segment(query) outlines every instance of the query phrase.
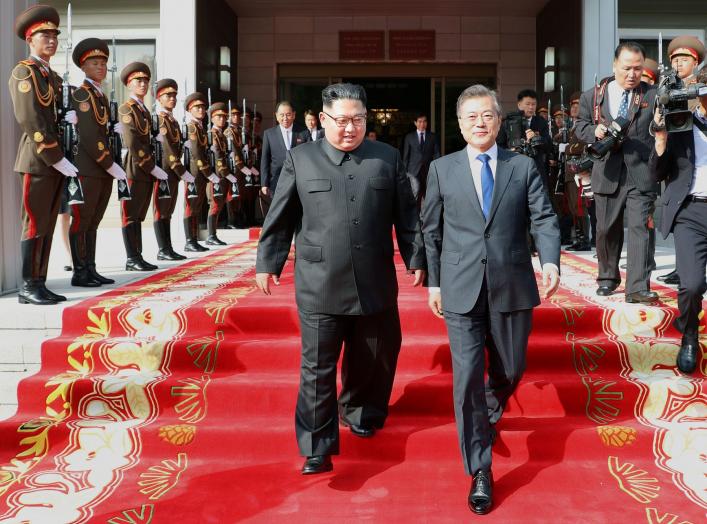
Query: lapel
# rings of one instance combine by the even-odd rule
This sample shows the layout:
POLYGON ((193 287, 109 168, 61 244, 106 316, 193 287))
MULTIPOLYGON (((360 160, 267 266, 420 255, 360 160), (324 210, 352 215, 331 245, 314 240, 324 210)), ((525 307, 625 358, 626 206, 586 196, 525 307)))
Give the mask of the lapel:
POLYGON ((489 214, 489 218, 487 222, 487 227, 492 221, 502 198, 510 182, 514 168, 510 165, 509 160, 511 157, 510 153, 503 149, 499 148, 498 150, 496 171, 494 179, 494 186, 491 209, 489 214))
POLYGON ((485 220, 480 202, 475 187, 466 148, 456 153, 456 162, 453 174, 462 192, 466 194, 470 201, 473 210, 480 220, 485 220))
POLYGON ((683 141, 683 146, 686 152, 690 159, 692 166, 695 166, 695 148, 694 133, 691 129, 689 132, 684 133, 685 137, 683 141))

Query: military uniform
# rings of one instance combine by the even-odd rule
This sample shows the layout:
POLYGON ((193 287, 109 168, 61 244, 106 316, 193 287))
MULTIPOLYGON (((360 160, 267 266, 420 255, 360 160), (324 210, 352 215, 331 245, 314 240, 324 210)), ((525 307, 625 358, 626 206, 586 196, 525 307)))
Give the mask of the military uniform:
MULTIPOLYGON (((212 145, 211 146, 214 157, 215 167, 215 173, 220 179, 218 186, 219 192, 216 191, 216 183, 209 181, 207 185, 207 196, 209 203, 209 209, 207 219, 207 225, 208 235, 206 245, 226 245, 226 243, 220 240, 217 236, 217 230, 219 215, 224 206, 226 199, 226 189, 228 182, 226 178, 230 173, 229 168, 227 139, 224 135, 224 133, 219 127, 214 125, 211 130, 212 145)), ((219 102, 212 105, 209 110, 212 120, 215 115, 221 115, 227 118, 226 106, 223 102, 219 102)))
MULTIPOLYGON (((208 138, 202 122, 188 116, 189 120, 187 128, 189 138, 185 146, 189 148, 190 156, 190 163, 189 170, 195 178, 196 198, 186 198, 188 190, 185 186, 184 226, 186 239, 185 251, 205 251, 209 249, 198 243, 198 232, 199 218, 206 196, 206 187, 211 170, 208 152, 208 138)), ((187 97, 185 103, 185 109, 188 113, 191 107, 197 104, 206 105, 206 100, 203 94, 196 92, 187 97)))
MULTIPOLYGON (((161 162, 161 167, 168 175, 168 184, 170 192, 170 198, 159 198, 159 181, 155 181, 153 192, 153 223, 159 250, 157 256, 158 260, 183 260, 187 258, 173 250, 171 239, 171 219, 176 206, 180 180, 187 171, 181 161, 183 139, 179 124, 170 111, 163 109, 158 112, 160 140, 163 152, 161 162)), ((177 94, 178 88, 177 83, 172 79, 162 79, 157 84, 156 98, 169 93, 177 94)))
MULTIPOLYGON (((115 164, 110 152, 107 127, 110 114, 109 103, 100 86, 86 78, 82 84, 73 91, 72 96, 73 107, 77 110, 77 128, 79 139, 74 160, 78 169, 84 196, 84 203, 72 205, 72 219, 69 235, 74 271, 71 285, 83 287, 94 287, 104 284, 112 284, 114 280, 106 278, 96 272, 95 261, 97 230, 107 208, 112 190, 113 177, 106 171, 115 164)), ((82 40, 74 49, 72 59, 79 69, 88 58, 102 58, 107 60, 109 53, 107 45, 101 40, 94 38, 82 40)))
MULTIPOLYGON (((694 58, 693 70, 689 76, 682 78, 683 84, 686 86, 696 83, 696 76, 697 66, 705 59, 705 45, 696 37, 689 35, 682 35, 675 38, 669 43, 667 53, 671 62, 675 57, 684 56, 694 58)), ((697 99, 688 100, 688 109, 693 112, 699 104, 697 99)))
MULTIPOLYGON (((240 118, 236 118, 239 122, 235 124, 232 120, 230 124, 223 132, 227 140, 231 139, 233 148, 231 154, 235 171, 234 175, 237 181, 238 193, 234 194, 229 184, 228 189, 228 194, 226 203, 226 207, 228 216, 228 228, 234 228, 245 225, 247 222, 245 215, 245 208, 243 204, 246 192, 245 177, 241 170, 245 165, 242 153, 243 144, 241 131, 242 121, 240 118)), ((241 110, 234 107, 231 111, 231 116, 241 115, 241 110)))
MULTIPOLYGON (((154 179, 151 173, 156 166, 151 145, 151 115, 145 104, 135 98, 131 98, 119 107, 118 112, 122 130, 123 143, 127 150, 125 161, 125 168, 132 198, 121 202, 122 231, 127 258, 126 270, 149 271, 158 268, 142 259, 142 224, 149 208, 154 179)), ((126 87, 134 78, 150 78, 150 69, 145 63, 133 62, 125 67, 121 73, 121 79, 126 87)))
MULTIPOLYGON (((58 302, 66 299, 47 290, 45 284, 53 235, 66 177, 53 166, 65 158, 61 147, 57 115, 62 95, 61 78, 50 68, 48 63, 32 55, 15 66, 8 81, 15 117, 22 131, 14 168, 22 177, 22 224, 21 247, 23 284, 19 294, 19 302, 44 305, 58 302)), ((59 16, 55 8, 38 5, 28 9, 19 15, 15 22, 15 30, 18 37, 24 40, 37 32, 52 31, 58 34, 59 16)))
POLYGON ((654 60, 650 58, 646 58, 644 62, 644 69, 642 75, 642 80, 649 84, 649 85, 653 85, 657 83, 659 79, 659 64, 654 60))

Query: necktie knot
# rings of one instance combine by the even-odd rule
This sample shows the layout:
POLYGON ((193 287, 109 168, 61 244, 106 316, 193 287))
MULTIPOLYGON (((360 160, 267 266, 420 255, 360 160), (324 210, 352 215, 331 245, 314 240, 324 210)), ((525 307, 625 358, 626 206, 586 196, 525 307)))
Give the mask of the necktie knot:
POLYGON ((486 164, 490 161, 490 157, 488 154, 482 153, 477 156, 477 159, 481 161, 482 163, 486 164))

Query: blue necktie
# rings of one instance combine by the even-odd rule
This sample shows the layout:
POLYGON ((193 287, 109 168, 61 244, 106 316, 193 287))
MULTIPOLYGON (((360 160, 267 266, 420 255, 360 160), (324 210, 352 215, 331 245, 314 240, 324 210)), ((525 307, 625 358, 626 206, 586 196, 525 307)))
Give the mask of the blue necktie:
POLYGON ((494 182, 493 173, 489 163, 490 159, 489 155, 484 153, 477 156, 477 159, 482 162, 481 178, 483 202, 482 207, 484 216, 488 219, 492 201, 494 182))
POLYGON ((617 118, 621 117, 625 119, 628 115, 628 98, 629 92, 628 90, 624 90, 619 108, 617 115, 617 118))

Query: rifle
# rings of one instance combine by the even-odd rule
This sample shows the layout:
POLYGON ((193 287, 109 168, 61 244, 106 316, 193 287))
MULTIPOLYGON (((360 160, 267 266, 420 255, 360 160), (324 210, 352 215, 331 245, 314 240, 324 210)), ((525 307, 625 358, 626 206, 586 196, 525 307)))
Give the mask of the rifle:
MULTIPOLYGON (((157 81, 153 81, 153 110, 151 116, 151 136, 150 143, 153 154, 154 164, 162 168, 163 152, 162 145, 158 138, 160 131, 159 117, 157 105, 157 81)), ((168 182, 168 180, 158 180, 158 199, 166 199, 171 198, 171 194, 168 182)))
POLYGON ((253 182, 252 173, 249 168, 250 160, 250 150, 248 146, 248 140, 247 131, 245 125, 245 121, 247 113, 246 98, 243 98, 242 120, 241 125, 242 153, 244 165, 246 169, 244 173, 245 175, 245 187, 253 187, 253 182))
POLYGON ((260 176, 259 170, 256 167, 258 160, 257 150, 256 143, 255 120, 257 112, 257 105, 255 102, 253 105, 253 116, 251 120, 252 142, 251 140, 252 148, 252 165, 251 169, 253 176, 253 182, 255 187, 261 187, 260 176))
MULTIPOLYGON (((186 121, 186 108, 182 118, 182 127, 180 136, 183 153, 183 164, 188 171, 191 167, 191 153, 190 149, 187 145, 189 133, 188 130, 188 125, 186 121)), ((198 195, 195 182, 187 182, 187 199, 191 199, 198 198, 198 195)), ((185 77, 184 84, 184 97, 187 98, 187 82, 185 77)), ((198 175, 192 173, 193 177, 198 175)))
MULTIPOLYGON (((118 122, 118 104, 115 98, 115 76, 117 71, 116 48, 115 36, 113 36, 111 53, 112 57, 112 66, 109 70, 111 73, 111 87, 109 103, 109 114, 108 137, 109 147, 114 163, 122 167, 122 142, 120 134, 116 130, 118 122)), ((119 180, 117 185, 119 201, 127 200, 131 200, 130 190, 126 180, 119 180)))
POLYGON ((560 107, 563 125, 559 132, 560 136, 559 138, 557 159, 558 163, 558 169, 555 190, 555 194, 565 194, 565 148, 568 142, 568 128, 569 122, 565 111, 564 98, 564 88, 561 83, 560 90, 560 107))
MULTIPOLYGON (((232 128, 232 133, 229 133, 227 137, 227 157, 229 172, 235 176, 237 175, 237 167, 234 158, 234 147, 233 134, 236 130, 232 128)), ((240 197, 237 181, 231 183, 231 194, 233 200, 240 197)), ((228 126, 232 127, 230 123, 232 107, 232 102, 229 98, 228 105, 228 120, 229 118, 228 126)))
MULTIPOLYGON (((214 144, 213 137, 213 123, 211 117, 211 108, 212 104, 211 89, 210 86, 207 90, 208 107, 207 110, 207 120, 208 124, 207 131, 207 135, 208 153, 207 151, 209 165, 212 173, 216 173, 216 161, 215 152, 213 148, 214 144)), ((222 196, 220 183, 213 183, 213 196, 222 196)))
MULTIPOLYGON (((69 63, 71 51, 73 47, 72 40, 72 35, 71 4, 69 1, 67 9, 67 42, 65 48, 65 70, 62 77, 62 98, 58 116, 60 117, 59 132, 62 145, 62 148, 65 158, 69 161, 73 163, 79 140, 75 126, 65 120, 67 113, 72 110, 71 105, 71 98, 72 89, 69 80, 69 63)), ((78 176, 71 178, 64 186, 65 193, 69 204, 84 204, 84 197, 82 187, 78 176)))

